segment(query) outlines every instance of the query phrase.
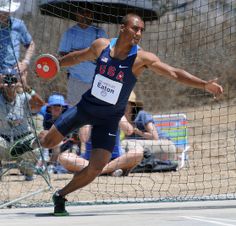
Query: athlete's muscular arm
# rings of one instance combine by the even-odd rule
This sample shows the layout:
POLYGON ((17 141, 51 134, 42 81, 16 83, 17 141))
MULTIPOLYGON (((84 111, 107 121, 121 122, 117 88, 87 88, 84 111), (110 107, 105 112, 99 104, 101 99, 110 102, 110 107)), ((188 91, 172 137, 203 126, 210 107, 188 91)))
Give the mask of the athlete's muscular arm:
POLYGON ((223 93, 223 88, 215 82, 217 81, 215 80, 206 81, 197 77, 182 69, 176 68, 162 62, 160 60, 156 55, 149 52, 142 51, 141 56, 142 61, 143 63, 143 67, 147 67, 148 68, 157 74, 165 76, 172 79, 176 80, 189 86, 196 87, 194 88, 204 89, 211 93, 215 95, 219 95, 223 93))
POLYGON ((85 49, 72 52, 66 55, 59 59, 60 66, 63 67, 70 66, 81 63, 81 62, 86 61, 92 61, 98 58, 102 50, 109 44, 109 40, 107 39, 101 38, 96 40, 95 40, 90 47, 85 49))

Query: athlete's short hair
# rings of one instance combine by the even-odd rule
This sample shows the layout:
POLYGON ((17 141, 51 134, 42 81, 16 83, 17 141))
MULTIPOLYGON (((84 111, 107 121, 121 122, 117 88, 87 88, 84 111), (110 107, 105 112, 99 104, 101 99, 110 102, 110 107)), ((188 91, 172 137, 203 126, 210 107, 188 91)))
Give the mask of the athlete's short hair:
POLYGON ((135 17, 141 20, 142 21, 144 20, 138 15, 134 13, 130 13, 126 15, 122 18, 121 24, 127 25, 129 21, 129 20, 131 17, 135 17))

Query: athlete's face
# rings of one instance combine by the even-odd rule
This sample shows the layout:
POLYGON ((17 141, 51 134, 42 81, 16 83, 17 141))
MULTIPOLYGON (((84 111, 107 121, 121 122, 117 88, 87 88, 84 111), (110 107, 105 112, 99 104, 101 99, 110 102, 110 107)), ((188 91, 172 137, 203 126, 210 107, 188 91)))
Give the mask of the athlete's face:
POLYGON ((123 25, 123 31, 125 35, 127 41, 131 42, 132 44, 133 45, 134 45, 138 44, 141 39, 143 31, 144 31, 144 23, 140 18, 136 17, 130 17, 128 23, 125 25, 123 25))

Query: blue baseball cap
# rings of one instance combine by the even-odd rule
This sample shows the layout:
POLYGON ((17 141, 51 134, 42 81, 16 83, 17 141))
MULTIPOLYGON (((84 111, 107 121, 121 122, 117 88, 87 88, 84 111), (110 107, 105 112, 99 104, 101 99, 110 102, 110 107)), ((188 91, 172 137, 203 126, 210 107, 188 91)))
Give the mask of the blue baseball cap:
POLYGON ((67 102, 66 104, 65 101, 65 100, 63 96, 59 94, 54 94, 50 96, 49 95, 48 102, 48 106, 59 105, 64 106, 68 106, 67 102))

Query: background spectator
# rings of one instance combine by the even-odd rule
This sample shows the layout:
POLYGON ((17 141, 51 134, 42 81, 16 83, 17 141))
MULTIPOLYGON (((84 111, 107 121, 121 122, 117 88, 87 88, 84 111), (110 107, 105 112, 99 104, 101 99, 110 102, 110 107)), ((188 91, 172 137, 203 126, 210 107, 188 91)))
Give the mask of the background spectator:
MULTIPOLYGON (((60 42, 59 50, 59 54, 63 56, 71 52, 78 50, 82 50, 90 46, 95 39, 106 37, 104 38, 108 38, 104 30, 93 25, 92 26, 93 20, 93 12, 87 9, 78 9, 76 16, 77 24, 69 28, 63 35, 60 42)), ((67 68, 68 74, 67 100, 70 105, 74 105, 80 101, 82 94, 88 90, 91 86, 94 74, 95 68, 96 66, 94 62, 91 61, 87 61, 80 64, 75 65, 67 68)))
POLYGON ((133 132, 130 136, 126 136, 126 139, 121 142, 124 147, 134 146, 139 144, 145 149, 149 150, 154 154, 157 159, 164 160, 176 160, 176 147, 172 141, 169 138, 168 134, 162 132, 160 128, 156 127, 154 120, 151 114, 143 110, 143 103, 137 100, 135 93, 132 91, 130 95, 128 103, 125 114, 128 121, 133 128, 133 132))
MULTIPOLYGON (((48 99, 48 103, 44 106, 41 109, 41 113, 43 116, 43 129, 45 130, 49 130, 53 124, 61 114, 65 112, 69 107, 69 106, 65 101, 64 97, 60 94, 55 93, 51 95, 50 95, 48 99)), ((49 160, 49 164, 48 168, 50 172, 59 173, 66 173, 67 171, 57 162, 58 156, 60 153, 60 148, 63 143, 63 142, 56 146, 52 149, 44 149, 44 155, 46 156, 50 156, 49 160)))
POLYGON ((17 76, 19 81, 25 86, 27 85, 27 76, 28 72, 27 71, 30 61, 35 49, 35 45, 30 34, 27 29, 23 21, 13 17, 9 14, 16 11, 20 6, 20 2, 15 2, 8 0, 4 0, 6 1, 1 1, 0 10, 0 75, 13 75, 17 76), (20 48, 22 44, 26 50, 24 57, 21 59, 20 48))
POLYGON ((13 159, 17 159, 19 167, 21 171, 25 176, 25 180, 33 180, 34 167, 39 157, 39 151, 32 152, 28 152, 18 157, 22 152, 25 149, 33 150, 32 144, 35 137, 32 127, 29 122, 30 111, 29 109, 28 100, 31 104, 32 102, 43 105, 42 98, 38 96, 34 90, 28 88, 28 93, 16 93, 18 79, 14 76, 9 75, 3 77, 2 82, 2 88, 0 92, 0 120, 1 124, 0 129, 0 161, 4 160, 9 161, 13 159))
MULTIPOLYGON (((59 54, 62 56, 66 55, 71 52, 78 50, 82 50, 89 47, 93 42, 95 40, 99 38, 108 38, 104 30, 91 24, 93 23, 93 12, 87 9, 80 8, 75 14, 76 16, 77 24, 69 28, 63 35, 60 42, 59 50, 59 54)), ((89 61, 84 62, 67 68, 68 83, 67 86, 67 101, 70 105, 74 105, 78 103, 81 99, 82 95, 91 87, 96 66, 95 62, 89 61)), ((81 146, 80 148, 83 152, 85 149, 85 138, 90 130, 89 126, 83 126, 79 131, 79 135, 81 142, 81 146)))

